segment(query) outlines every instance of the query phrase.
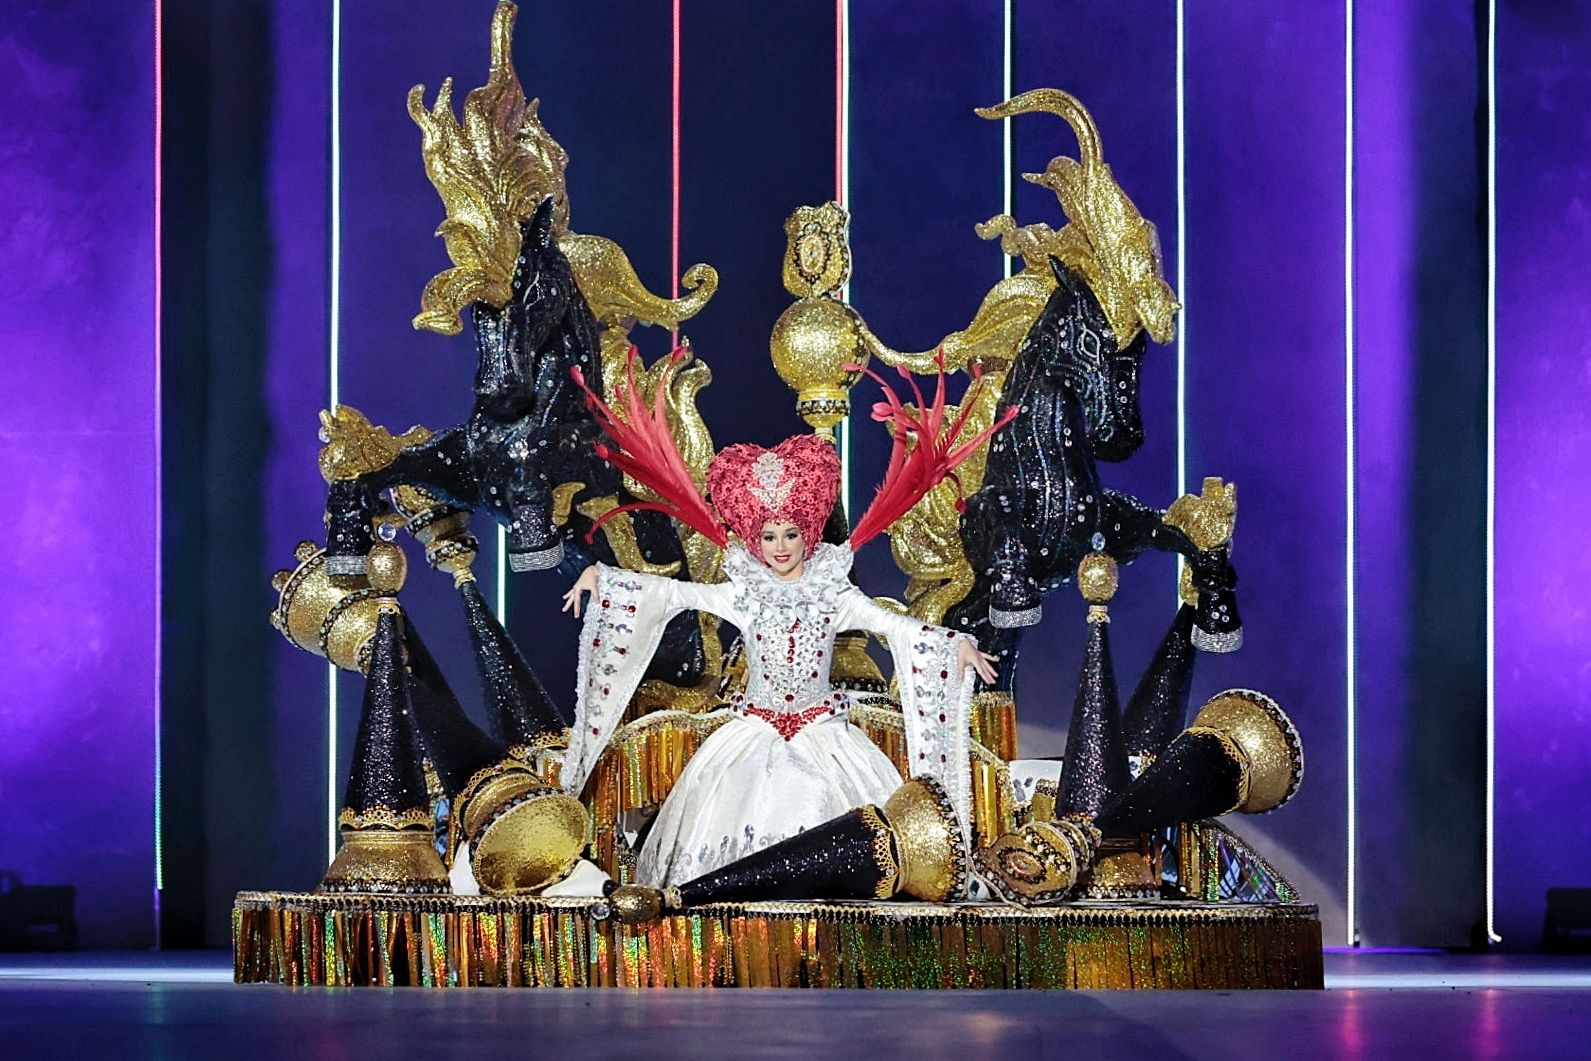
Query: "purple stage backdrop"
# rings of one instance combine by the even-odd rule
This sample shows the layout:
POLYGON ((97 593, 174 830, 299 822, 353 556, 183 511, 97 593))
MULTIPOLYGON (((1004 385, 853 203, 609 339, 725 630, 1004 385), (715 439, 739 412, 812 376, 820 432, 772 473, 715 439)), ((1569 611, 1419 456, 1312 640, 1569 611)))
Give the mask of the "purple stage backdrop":
MULTIPOLYGON (((1248 644, 1236 655, 1200 658, 1194 698, 1245 685, 1272 693, 1300 725, 1310 768, 1301 795, 1278 816, 1233 822, 1323 907, 1328 944, 1348 939, 1349 486, 1357 479, 1358 926, 1367 943, 1460 944, 1482 916, 1484 403, 1483 32, 1469 7, 1356 5, 1353 315, 1346 290, 1346 0, 1277 5, 1185 5, 1185 194, 1178 199, 1176 5, 1016 0, 1009 53, 1014 91, 1044 85, 1072 90, 1094 113, 1113 172, 1162 234, 1168 277, 1184 266, 1187 487, 1209 473, 1240 484, 1236 551, 1248 644), (1356 350, 1349 462, 1349 325, 1356 350)), ((332 20, 325 4, 264 0, 215 8, 184 0, 181 34, 168 22, 167 66, 182 71, 194 202, 171 203, 170 217, 201 219, 204 231, 168 230, 168 266, 193 282, 180 345, 191 368, 165 452, 203 465, 168 494, 169 541, 198 551, 166 605, 168 706, 182 753, 183 886, 215 944, 224 942, 230 893, 242 887, 310 887, 320 872, 358 712, 359 682, 342 679, 335 769, 329 772, 325 664, 284 644, 264 623, 269 577, 300 538, 321 538, 315 413, 331 400, 330 335, 337 314, 340 398, 395 430, 455 423, 468 409, 473 345, 410 329, 421 287, 447 263, 404 94, 413 83, 478 85, 486 74, 491 3, 343 5, 339 213, 332 214, 332 20), (340 301, 332 304, 333 231, 340 228, 340 301)), ((4 327, 0 452, 23 513, 0 614, 21 697, 0 709, 0 793, 10 800, 0 867, 28 884, 76 884, 85 943, 129 946, 152 940, 158 564, 152 5, 89 5, 28 3, 7 22, 0 99, 30 123, 0 150, 17 218, 1 241, 20 307, 4 327)), ((1574 592, 1591 567, 1577 518, 1591 473, 1584 202, 1591 200, 1591 18, 1542 2, 1504 4, 1499 27, 1497 533, 1498 924, 1509 947, 1533 944, 1546 886, 1587 884, 1591 628, 1574 592)), ((701 403, 717 442, 771 441, 801 427, 767 356, 768 330, 790 300, 778 283, 786 214, 835 195, 835 7, 785 1, 682 8, 680 261, 718 267, 721 293, 685 330, 716 375, 701 403)), ((971 227, 1003 209, 1001 127, 970 114, 1003 94, 1005 4, 974 0, 943 8, 881 0, 850 4, 849 146, 855 306, 888 344, 915 350, 966 324, 1003 264, 971 227)), ((520 10, 516 63, 550 130, 569 150, 573 228, 618 239, 652 291, 670 291, 672 3, 603 0, 520 10)), ((1083 639, 1075 590, 1062 589, 1026 642, 1018 695, 1024 756, 1060 753, 1083 639)), ((1163 507, 1177 490, 1177 352, 1151 347, 1142 378, 1146 446, 1106 482, 1163 507)), ((551 691, 567 703, 573 686, 573 623, 555 612, 562 577, 514 576, 509 625, 551 691)), ((1124 695, 1173 612, 1173 563, 1151 555, 1126 571, 1112 629, 1124 695)), ((468 703, 476 690, 455 593, 412 552, 407 604, 468 703)), ((1060 120, 1036 114, 1014 121, 1013 211, 1020 222, 1061 220, 1054 196, 1019 179, 1076 144, 1060 120)), ((864 508, 886 456, 876 424, 854 421, 853 509, 864 508)), ((863 552, 859 577, 872 593, 901 590, 883 541, 863 552)), ((495 590, 495 528, 480 519, 482 583, 495 590)), ((664 348, 661 332, 640 331, 649 357, 664 348)))
POLYGON ((1547 887, 1591 887, 1591 810, 1585 787, 1591 775, 1591 613, 1585 598, 1591 579, 1591 541, 1584 530, 1591 491, 1591 335, 1591 102, 1591 16, 1582 5, 1539 3, 1501 4, 1497 36, 1497 210, 1496 657, 1498 929, 1508 947, 1530 948, 1539 941, 1547 887))
POLYGON ((0 227, 0 267, 8 279, 8 311, 0 331, 0 466, 14 509, 9 557, 0 580, 0 642, 5 645, 8 693, 0 710, 0 797, 7 809, 0 830, 0 871, 12 884, 76 886, 78 923, 85 944, 144 947, 154 940, 157 600, 158 392, 156 376, 154 14, 152 4, 107 5, 77 2, 12 4, 0 32, 0 100, 14 123, 0 148, 8 218, 0 227))

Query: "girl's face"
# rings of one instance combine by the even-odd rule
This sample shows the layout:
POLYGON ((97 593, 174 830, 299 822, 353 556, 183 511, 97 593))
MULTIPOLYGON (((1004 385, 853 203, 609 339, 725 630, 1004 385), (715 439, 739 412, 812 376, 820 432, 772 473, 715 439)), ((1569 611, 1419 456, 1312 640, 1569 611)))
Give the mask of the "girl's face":
POLYGON ((806 551, 802 535, 796 525, 786 522, 770 521, 765 523, 760 536, 761 557, 770 569, 780 578, 789 580, 800 576, 803 570, 806 551))

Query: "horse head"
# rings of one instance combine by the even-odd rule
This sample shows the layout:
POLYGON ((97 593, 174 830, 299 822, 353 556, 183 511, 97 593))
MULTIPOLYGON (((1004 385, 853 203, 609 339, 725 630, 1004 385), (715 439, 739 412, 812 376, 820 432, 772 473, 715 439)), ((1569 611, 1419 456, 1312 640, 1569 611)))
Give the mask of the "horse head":
POLYGON ((556 201, 550 196, 540 202, 532 216, 521 222, 521 246, 512 279, 511 309, 522 332, 524 346, 528 349, 538 349, 568 314, 571 300, 579 298, 571 266, 557 243, 554 228, 556 201))
POLYGON ((1098 459, 1113 462, 1125 460, 1140 448, 1145 438, 1139 401, 1141 359, 1146 345, 1142 330, 1124 349, 1119 347, 1104 310, 1084 279, 1052 256, 1048 261, 1058 284, 1040 318, 1051 323, 1042 337, 1047 370, 1076 396, 1083 419, 1090 453, 1098 459))

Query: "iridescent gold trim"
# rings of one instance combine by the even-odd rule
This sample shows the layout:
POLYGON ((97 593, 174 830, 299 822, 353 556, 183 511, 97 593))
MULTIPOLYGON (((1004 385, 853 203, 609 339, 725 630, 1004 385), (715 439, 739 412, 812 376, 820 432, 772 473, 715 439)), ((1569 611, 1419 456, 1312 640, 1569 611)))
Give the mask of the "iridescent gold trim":
POLYGON ((512 897, 302 895, 248 892, 239 895, 232 914, 236 980, 301 986, 562 987, 682 988, 751 987, 904 989, 1320 988, 1323 980, 1320 924, 1315 907, 1295 905, 1242 906, 1171 902, 1142 907, 1120 904, 1024 909, 996 904, 941 905, 898 901, 715 904, 643 919, 638 925, 594 915, 591 899, 512 897))

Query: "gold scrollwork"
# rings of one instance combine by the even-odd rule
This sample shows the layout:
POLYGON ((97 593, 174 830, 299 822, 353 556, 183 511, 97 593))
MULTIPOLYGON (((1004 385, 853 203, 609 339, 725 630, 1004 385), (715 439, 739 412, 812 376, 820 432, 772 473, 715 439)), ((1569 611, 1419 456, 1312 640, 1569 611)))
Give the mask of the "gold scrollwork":
POLYGON ((1175 334, 1175 316, 1180 307, 1173 290, 1164 278, 1158 233, 1115 180, 1103 157, 1098 130, 1090 114, 1075 97, 1059 89, 1037 88, 991 107, 977 109, 977 115, 999 120, 1037 111, 1063 117, 1076 133, 1080 157, 1057 156, 1050 161, 1043 173, 1024 173, 1024 179, 1054 191, 1069 222, 1059 232, 1041 225, 1020 226, 1008 215, 997 216, 978 229, 983 238, 1000 238, 1005 253, 1020 255, 1030 270, 1043 266, 1047 257, 1054 255, 1084 278, 1100 304, 1121 346, 1131 343, 1141 327, 1158 343, 1169 343, 1175 334))
POLYGON ((568 201, 564 174, 569 156, 543 126, 537 112, 540 101, 527 101, 512 64, 512 32, 517 6, 504 0, 497 5, 492 21, 490 73, 486 84, 467 93, 461 122, 452 111, 452 78, 444 80, 432 108, 424 108, 424 85, 413 86, 408 97, 408 112, 422 132, 422 154, 427 174, 445 204, 446 217, 437 230, 454 265, 427 283, 413 327, 454 336, 462 330, 461 311, 473 301, 503 307, 511 295, 511 280, 521 243, 520 225, 547 196, 554 200, 553 231, 561 235, 568 226, 568 201))
POLYGON ((339 404, 334 410, 319 412, 323 445, 318 456, 319 469, 326 482, 351 479, 381 469, 392 463, 403 449, 425 442, 433 433, 423 426, 413 426, 397 437, 384 427, 372 424, 368 418, 354 407, 339 404))

